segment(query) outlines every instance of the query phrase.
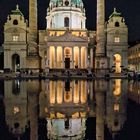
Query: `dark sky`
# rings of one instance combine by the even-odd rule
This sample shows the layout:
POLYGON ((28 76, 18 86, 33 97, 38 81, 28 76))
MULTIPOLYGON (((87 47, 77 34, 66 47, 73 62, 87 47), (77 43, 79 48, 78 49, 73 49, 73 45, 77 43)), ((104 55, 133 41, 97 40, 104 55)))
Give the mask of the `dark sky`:
MULTIPOLYGON (((126 21, 127 26, 128 24, 129 32, 129 41, 133 41, 140 40, 140 0, 106 0, 106 21, 112 12, 114 7, 116 7, 118 12, 121 12, 126 21)), ((30 0, 0 0, 0 46, 3 42, 3 26, 6 21, 8 13, 9 15, 12 9, 15 9, 17 3, 19 4, 20 8, 26 19, 28 19, 28 1, 30 0)), ((87 28, 91 30, 96 30, 96 25, 95 27, 96 19, 96 0, 83 0, 86 9, 87 23, 87 28)), ((39 29, 45 29, 45 25, 46 23, 45 18, 46 14, 46 10, 48 6, 49 0, 38 0, 38 13, 39 17, 38 19, 39 29)))

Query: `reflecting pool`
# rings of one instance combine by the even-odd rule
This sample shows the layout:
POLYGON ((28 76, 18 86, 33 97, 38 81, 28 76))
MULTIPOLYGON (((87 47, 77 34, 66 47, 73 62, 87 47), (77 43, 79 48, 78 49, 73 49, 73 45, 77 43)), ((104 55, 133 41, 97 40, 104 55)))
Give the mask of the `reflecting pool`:
POLYGON ((46 80, 20 80, 10 80, 0 81, 0 140, 131 140, 140 139, 140 132, 139 134, 140 126, 140 81, 132 81, 117 79, 106 80, 102 79, 97 80, 93 81, 75 80, 71 80, 67 79, 62 81, 46 80))

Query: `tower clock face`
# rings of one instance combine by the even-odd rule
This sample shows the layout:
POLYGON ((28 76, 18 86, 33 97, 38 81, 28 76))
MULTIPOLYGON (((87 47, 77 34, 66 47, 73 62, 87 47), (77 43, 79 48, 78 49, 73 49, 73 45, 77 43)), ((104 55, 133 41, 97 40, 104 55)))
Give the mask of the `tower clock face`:
POLYGON ((65 2, 66 7, 67 6, 69 5, 69 1, 67 0, 65 2))

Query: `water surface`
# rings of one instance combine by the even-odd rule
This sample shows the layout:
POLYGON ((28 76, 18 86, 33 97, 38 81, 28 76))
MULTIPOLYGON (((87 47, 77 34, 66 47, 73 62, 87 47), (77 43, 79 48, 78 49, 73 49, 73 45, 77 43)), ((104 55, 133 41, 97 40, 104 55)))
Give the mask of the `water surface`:
POLYGON ((62 81, 36 80, 10 80, 0 81, 0 140, 127 140, 140 139, 140 132, 139 134, 140 126, 140 82, 138 81, 131 81, 118 79, 106 80, 101 79, 101 80, 90 81, 78 80, 71 80, 67 79, 62 81))

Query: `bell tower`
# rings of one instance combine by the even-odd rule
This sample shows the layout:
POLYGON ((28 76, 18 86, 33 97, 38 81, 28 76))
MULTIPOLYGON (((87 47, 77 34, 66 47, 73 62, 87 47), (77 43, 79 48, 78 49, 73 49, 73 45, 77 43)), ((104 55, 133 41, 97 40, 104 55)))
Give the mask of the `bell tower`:
POLYGON ((126 70, 128 61, 127 55, 128 49, 128 30, 127 26, 125 22, 125 20, 121 15, 121 13, 117 12, 116 8, 114 8, 114 10, 112 14, 111 14, 107 23, 107 55, 110 59, 110 69, 116 73, 121 73, 125 68, 126 70))

